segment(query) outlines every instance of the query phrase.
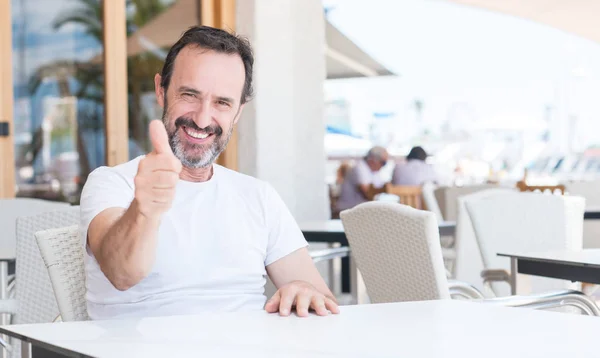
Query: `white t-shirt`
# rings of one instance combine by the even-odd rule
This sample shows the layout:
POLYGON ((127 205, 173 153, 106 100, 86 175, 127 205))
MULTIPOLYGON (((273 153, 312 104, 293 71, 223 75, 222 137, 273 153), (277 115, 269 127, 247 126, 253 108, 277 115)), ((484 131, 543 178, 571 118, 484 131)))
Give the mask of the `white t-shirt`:
POLYGON ((134 196, 134 179, 141 156, 129 162, 112 168, 104 167, 94 170, 89 176, 81 196, 82 240, 86 248, 85 260, 88 313, 92 319, 102 319, 187 314, 209 311, 260 310, 265 304, 264 287, 266 280, 266 266, 299 249, 308 245, 295 221, 276 191, 267 183, 214 164, 213 178, 206 182, 196 183, 180 180, 177 185, 175 198, 171 209, 162 216, 159 230, 155 263, 149 275, 136 285, 125 291, 119 291, 108 281, 87 246, 87 230, 93 218, 107 208, 116 207, 128 208, 134 196))
POLYGON ((422 185, 426 182, 438 182, 438 177, 432 165, 420 160, 413 159, 401 164, 397 164, 394 170, 392 178, 392 183, 395 185, 418 186, 422 185))
POLYGON ((359 160, 347 173, 341 186, 340 195, 337 202, 337 209, 341 211, 352 208, 357 205, 368 201, 359 189, 359 185, 368 185, 372 184, 376 187, 381 187, 384 183, 377 174, 371 170, 365 160, 359 160))

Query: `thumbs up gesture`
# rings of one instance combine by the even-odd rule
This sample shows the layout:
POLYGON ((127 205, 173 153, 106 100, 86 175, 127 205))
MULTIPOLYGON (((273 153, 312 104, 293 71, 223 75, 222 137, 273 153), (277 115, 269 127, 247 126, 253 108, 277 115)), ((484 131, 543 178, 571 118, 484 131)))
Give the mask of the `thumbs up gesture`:
POLYGON ((153 120, 149 126, 149 134, 154 150, 145 156, 139 163, 138 170, 134 180, 135 186, 135 199, 139 212, 148 218, 157 219, 166 211, 170 208, 175 194, 175 188, 178 181, 182 166, 181 162, 175 157, 169 144, 168 137, 165 127, 160 120, 153 120))

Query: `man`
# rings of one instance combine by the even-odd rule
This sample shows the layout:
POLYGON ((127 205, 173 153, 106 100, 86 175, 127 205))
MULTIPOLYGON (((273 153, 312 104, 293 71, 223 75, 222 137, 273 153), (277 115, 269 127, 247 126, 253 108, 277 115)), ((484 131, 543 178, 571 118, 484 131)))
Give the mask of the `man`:
POLYGON ((192 27, 170 49, 161 73, 155 76, 155 89, 158 102, 164 107, 163 121, 152 121, 149 130, 154 152, 113 168, 99 168, 90 175, 83 191, 81 201, 83 240, 86 247, 87 302, 89 315, 93 319, 189 314, 205 311, 233 311, 264 308, 269 312, 288 316, 294 306, 299 316, 307 316, 310 308, 320 315, 339 312, 334 298, 316 269, 306 249, 307 243, 290 213, 274 189, 266 183, 213 164, 228 142, 245 104, 251 98, 253 57, 250 45, 246 40, 221 30, 207 27, 192 27), (264 288, 267 273, 279 290, 265 305, 264 288))
POLYGON ((386 165, 388 158, 388 154, 385 148, 376 146, 369 150, 364 159, 357 162, 352 169, 348 171, 342 184, 339 198, 337 202, 337 206, 338 212, 344 210, 351 208, 359 204, 369 200, 368 195, 369 189, 371 184, 377 187, 383 186, 383 182, 376 176, 379 170, 386 165))
POLYGON ((427 182, 431 182, 434 183, 438 181, 438 176, 434 169, 431 165, 426 163, 427 154, 423 148, 418 146, 412 148, 406 158, 406 163, 401 164, 397 164, 394 170, 392 178, 392 184, 396 185, 413 186, 420 186, 427 182))

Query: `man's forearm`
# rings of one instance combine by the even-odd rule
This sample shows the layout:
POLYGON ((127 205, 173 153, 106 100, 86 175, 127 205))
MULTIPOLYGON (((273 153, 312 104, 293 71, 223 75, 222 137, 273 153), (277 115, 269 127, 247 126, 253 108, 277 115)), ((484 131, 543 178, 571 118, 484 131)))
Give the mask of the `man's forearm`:
POLYGON ((127 290, 136 284, 148 275, 154 263, 156 251, 156 240, 160 219, 145 216, 141 214, 134 199, 130 206, 124 213, 110 228, 104 235, 97 258, 104 274, 118 290, 127 290))

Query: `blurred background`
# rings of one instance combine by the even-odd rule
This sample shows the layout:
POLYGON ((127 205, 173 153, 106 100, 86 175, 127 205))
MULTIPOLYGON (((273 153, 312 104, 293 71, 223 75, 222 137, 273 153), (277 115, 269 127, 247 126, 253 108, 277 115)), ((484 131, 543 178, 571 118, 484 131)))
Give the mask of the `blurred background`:
POLYGON ((122 11, 109 18, 101 0, 8 0, 12 23, 0 25, 0 33, 10 33, 12 81, 0 83, 3 94, 11 93, 12 101, 3 103, 3 113, 12 113, 9 134, 11 151, 3 141, 1 177, 14 177, 14 183, 4 179, 2 196, 34 197, 76 203, 88 173, 101 165, 114 165, 150 151, 146 125, 163 112, 154 98, 153 75, 160 71, 167 50, 185 29, 198 23, 229 28, 249 37, 256 48, 257 99, 241 121, 237 136, 220 163, 272 182, 298 218, 329 215, 327 187, 336 183, 339 165, 359 161, 373 145, 386 147, 391 158, 377 175, 389 182, 396 162, 401 162, 412 146, 421 145, 431 156, 426 160, 437 169, 440 184, 456 186, 493 182, 513 183, 526 177, 528 182, 551 185, 566 181, 595 180, 600 173, 600 102, 600 30, 592 25, 593 3, 584 1, 565 1, 548 12, 542 1, 430 0, 341 0, 279 1, 119 0, 122 11), (113 90, 105 80, 107 67, 114 71, 114 55, 127 70, 115 73, 121 87, 113 90), (128 133, 115 149, 111 147, 112 123, 128 133), (126 33, 106 38, 108 25, 120 21, 126 33), (121 102, 107 114, 107 93, 113 91, 121 102), (282 101, 268 88, 285 88, 282 101), (314 196, 297 194, 307 185, 314 196), (298 61, 280 68, 268 64, 298 61), (223 21, 223 8, 232 15, 223 21), (280 43, 291 43, 291 48, 280 47, 280 43), (282 128, 286 120, 296 124, 282 128), (114 150, 121 155, 109 160, 114 150))

